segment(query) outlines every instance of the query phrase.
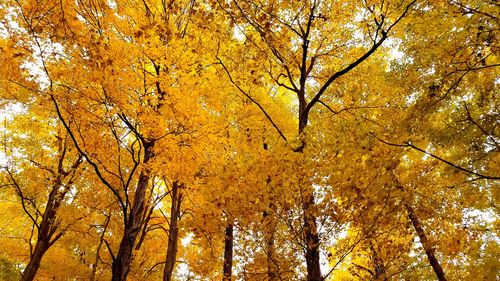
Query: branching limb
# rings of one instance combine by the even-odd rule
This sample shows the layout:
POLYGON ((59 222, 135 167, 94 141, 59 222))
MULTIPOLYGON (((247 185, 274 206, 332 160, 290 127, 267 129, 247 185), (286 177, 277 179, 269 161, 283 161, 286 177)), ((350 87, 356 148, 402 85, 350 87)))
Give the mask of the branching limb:
POLYGON ((287 138, 285 136, 263 107, 262 105, 249 94, 244 90, 235 82, 226 66, 224 64, 222 60, 218 57, 217 56, 218 63, 222 66, 228 77, 231 83, 245 96, 261 110, 268 120, 276 130, 284 141, 287 142, 287 138))
MULTIPOLYGON (((20 198, 22 207, 24 211, 28 216, 30 218, 34 225, 39 231, 40 227, 40 226, 37 220, 29 211, 26 204, 26 199, 27 199, 23 193, 21 188, 13 175, 8 168, 5 168, 12 184, 14 187, 19 198, 20 198)), ((30 200, 28 200, 33 206, 33 207, 37 212, 37 216, 39 212, 38 210, 30 200)))
POLYGON ((464 100, 463 104, 466 111, 467 116, 467 120, 468 120, 472 123, 489 139, 494 143, 497 148, 500 148, 500 145, 496 139, 496 137, 487 131, 473 119, 470 112, 466 102, 464 100))
POLYGON ((59 119, 68 133, 78 151, 92 167, 101 182, 109 189, 110 189, 115 196, 121 208, 123 215, 125 221, 127 218, 127 209, 128 205, 126 205, 120 195, 117 191, 112 184, 107 181, 102 174, 98 166, 80 146, 74 134, 66 120, 63 116, 60 107, 55 98, 51 93, 50 97, 54 105, 59 119))
POLYGON ((459 170, 479 177, 483 179, 498 180, 500 180, 500 176, 490 176, 482 174, 460 166, 440 157, 429 152, 414 145, 409 141, 402 144, 395 143, 389 142, 380 138, 371 132, 370 134, 378 140, 385 144, 396 147, 407 148, 411 148, 423 153, 431 157, 459 170))
MULTIPOLYGON (((385 30, 381 28, 377 32, 381 32, 381 38, 375 43, 372 46, 368 51, 356 60, 347 66, 343 69, 333 74, 323 85, 317 93, 313 98, 308 104, 304 111, 304 114, 307 115, 312 107, 316 104, 324 93, 334 81, 345 74, 349 72, 371 56, 382 44, 388 37, 388 34, 392 28, 396 25, 406 16, 409 11, 411 7, 417 0, 414 0, 408 4, 405 8, 404 12, 385 30)), ((383 23, 379 23, 380 26, 383 23)))

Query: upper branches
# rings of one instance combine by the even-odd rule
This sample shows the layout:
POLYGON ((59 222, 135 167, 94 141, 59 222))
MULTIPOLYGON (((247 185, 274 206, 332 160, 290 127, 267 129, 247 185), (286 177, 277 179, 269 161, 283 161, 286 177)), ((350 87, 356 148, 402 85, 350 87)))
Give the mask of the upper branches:
POLYGON ((229 4, 218 1, 219 6, 229 17, 236 26, 246 25, 252 29, 243 28, 242 31, 250 42, 260 50, 267 50, 270 56, 282 69, 282 73, 273 73, 272 69, 267 72, 277 85, 297 94, 299 110, 299 134, 304 130, 308 122, 308 116, 309 112, 336 80, 354 69, 374 54, 388 37, 391 30, 407 16, 416 0, 411 1, 405 5, 401 3, 392 11, 388 11, 387 4, 383 4, 378 11, 374 6, 366 6, 364 10, 372 15, 374 28, 370 31, 372 44, 361 56, 352 58, 350 63, 333 73, 327 74, 325 80, 313 79, 313 72, 327 72, 329 62, 319 60, 326 55, 332 55, 333 51, 338 51, 338 57, 344 57, 349 60, 342 50, 348 52, 348 46, 344 44, 344 48, 338 48, 334 46, 342 38, 335 38, 337 34, 333 32, 335 25, 342 25, 343 19, 337 19, 333 23, 334 18, 326 15, 333 9, 342 7, 330 7, 328 3, 317 0, 305 1, 284 5, 280 8, 277 3, 267 4, 256 1, 239 0, 241 1, 233 1, 229 4), (396 18, 390 21, 388 16, 397 10, 402 10, 396 18), (249 33, 252 32, 258 34, 259 41, 249 33), (286 77, 288 81, 284 84, 282 77, 286 77), (317 90, 310 90, 318 86, 317 90), (311 99, 307 101, 310 94, 311 99))
POLYGON ((403 13, 390 25, 386 28, 383 27, 386 18, 383 14, 380 20, 374 19, 377 28, 375 32, 375 40, 371 48, 367 51, 361 56, 345 67, 331 75, 304 109, 304 115, 306 116, 312 107, 319 101, 321 97, 330 86, 336 80, 340 77, 344 75, 355 68, 360 64, 371 56, 382 44, 387 38, 389 33, 392 29, 395 26, 406 16, 410 9, 416 2, 415 0, 406 5, 404 9, 403 13), (378 35, 380 34, 380 38, 378 35))

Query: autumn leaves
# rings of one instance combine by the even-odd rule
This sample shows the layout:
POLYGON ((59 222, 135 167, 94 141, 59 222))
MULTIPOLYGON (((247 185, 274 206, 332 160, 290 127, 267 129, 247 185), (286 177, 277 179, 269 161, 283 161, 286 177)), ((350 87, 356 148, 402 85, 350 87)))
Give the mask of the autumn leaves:
POLYGON ((494 4, 428 1, 191 1, 46 1, 10 1, 0 4, 3 30, 0 96, 4 104, 22 104, 22 110, 5 119, 2 145, 5 159, 0 206, 6 219, 20 221, 13 226, 3 225, 0 231, 1 244, 10 245, 1 258, 17 268, 24 280, 87 278, 94 280, 271 280, 434 279, 467 279, 481 267, 493 267, 497 233, 485 235, 478 226, 493 229, 493 223, 470 219, 469 213, 494 214, 498 183, 498 69, 494 4), (400 60, 391 55, 396 50, 404 55, 400 60), (12 238, 24 241, 14 248, 12 238), (449 238, 463 236, 466 243, 449 238), (480 265, 471 261, 481 255, 480 265), (69 260, 66 268, 59 260, 69 260))

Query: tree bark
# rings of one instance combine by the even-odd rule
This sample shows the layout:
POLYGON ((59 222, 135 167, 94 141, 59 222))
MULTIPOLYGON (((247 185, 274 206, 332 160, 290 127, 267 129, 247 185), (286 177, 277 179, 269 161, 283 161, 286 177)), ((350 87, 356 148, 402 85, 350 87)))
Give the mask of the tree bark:
POLYGON ((180 209, 182 198, 182 194, 179 193, 179 189, 183 186, 176 181, 175 180, 172 185, 172 200, 170 214, 170 222, 169 235, 167 249, 166 257, 166 261, 164 269, 163 280, 166 281, 171 281, 176 259, 177 249, 177 245, 179 232, 178 227, 178 222, 180 218, 180 209))
MULTIPOLYGON (((149 184, 150 176, 149 168, 146 168, 141 171, 139 177, 135 192, 134 200, 125 224, 124 233, 121 240, 118 253, 112 263, 112 281, 122 281, 126 280, 130 267, 135 241, 142 226, 145 212, 145 196, 149 184)), ((153 150, 154 142, 152 141, 148 142, 144 141, 144 147, 145 151, 143 163, 146 164, 153 158, 153 150)))
POLYGON ((316 217, 312 214, 311 210, 314 205, 314 197, 311 191, 311 194, 307 196, 305 203, 303 204, 304 220, 304 229, 306 248, 306 256, 305 254, 307 269, 307 281, 322 281, 323 279, 321 273, 320 265, 319 246, 319 235, 317 231, 317 226, 316 217))
POLYGON ((435 256, 435 248, 431 244, 426 235, 418 217, 415 213, 413 207, 408 204, 405 205, 410 220, 418 236, 427 256, 429 261, 439 281, 446 281, 445 275, 443 270, 439 262, 435 256))
POLYGON ((47 240, 43 239, 45 240, 37 240, 35 248, 32 255, 31 254, 29 262, 22 274, 22 280, 25 281, 29 281, 34 280, 34 278, 38 270, 43 256, 49 248, 47 240))
POLYGON ((42 221, 39 225, 36 244, 33 253, 31 253, 29 262, 22 274, 22 280, 26 281, 29 280, 33 280, 40 266, 41 261, 44 255, 53 243, 62 236, 62 231, 54 237, 59 225, 56 222, 56 214, 62 200, 64 198, 65 192, 59 192, 61 185, 60 176, 50 192, 46 207, 43 213, 42 221))
POLYGON ((232 273, 233 253, 233 232, 234 228, 233 223, 229 220, 228 224, 225 229, 225 233, 224 254, 223 275, 223 281, 231 281, 232 277, 232 273))
MULTIPOLYGON (((312 210, 315 204, 313 190, 312 186, 310 186, 306 194, 302 205, 304 221, 304 234, 306 250, 305 251, 305 256, 307 268, 307 281, 321 281, 323 280, 321 272, 320 263, 319 248, 320 240, 317 227, 316 216, 313 214, 312 210)), ((304 139, 305 133, 304 132, 308 122, 308 114, 305 109, 306 105, 303 91, 299 96, 299 136, 301 139, 301 146, 294 151, 302 154, 306 144, 304 139)))

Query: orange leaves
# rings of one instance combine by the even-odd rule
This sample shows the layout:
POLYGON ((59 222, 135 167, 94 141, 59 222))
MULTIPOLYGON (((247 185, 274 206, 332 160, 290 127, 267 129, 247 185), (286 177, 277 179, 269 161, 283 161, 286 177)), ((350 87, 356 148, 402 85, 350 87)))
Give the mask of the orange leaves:
MULTIPOLYGON (((112 254, 116 256, 135 199, 146 207, 133 209, 149 224, 136 226, 144 239, 131 264, 130 279, 160 279, 168 239, 171 184, 175 181, 183 183, 179 239, 190 237, 179 247, 177 279, 184 273, 201 280, 219 279, 225 226, 232 219, 235 231, 235 275, 250 280, 266 276, 273 257, 282 281, 306 278, 303 252, 319 244, 307 238, 320 233, 319 251, 329 250, 331 267, 338 263, 342 273, 331 275, 330 279, 374 278, 382 263, 388 276, 396 278, 432 274, 416 269, 425 264, 425 253, 411 241, 416 234, 405 209, 412 205, 439 259, 451 261, 442 266, 453 276, 465 276, 458 266, 474 270, 473 259, 493 268, 493 254, 498 251, 494 239, 471 228, 481 226, 481 216, 471 220, 467 214, 480 210, 489 213, 499 196, 496 181, 481 179, 466 171, 496 176, 500 173, 498 150, 498 51, 492 5, 476 1, 443 3, 434 1, 412 5, 403 19, 386 35, 390 38, 373 53, 367 53, 403 12, 409 2, 365 1, 47 1, 9 1, 0 5, 11 8, 0 12, 3 25, 0 43, 0 104, 23 104, 4 123, 4 152, 25 187, 25 194, 43 210, 49 184, 58 179, 61 138, 68 146, 62 166, 66 168, 79 151, 86 155, 80 180, 72 183, 59 214, 61 227, 68 227, 62 244, 55 246, 42 264, 41 278, 48 278, 61 266, 59 260, 72 260, 55 278, 64 279, 89 276, 89 261, 97 264, 97 276, 111 277, 112 254), (334 81, 310 104, 331 77, 334 81), (141 173, 150 177, 137 189, 141 173)), ((22 205, 11 202, 16 194, 12 189, 2 189, 4 219, 15 222, 0 229, 4 234, 30 241, 29 218, 22 218, 22 205)), ((18 244, 0 235, 1 243, 13 248, 7 253, 9 261, 19 265, 28 254, 29 243, 18 244)))

